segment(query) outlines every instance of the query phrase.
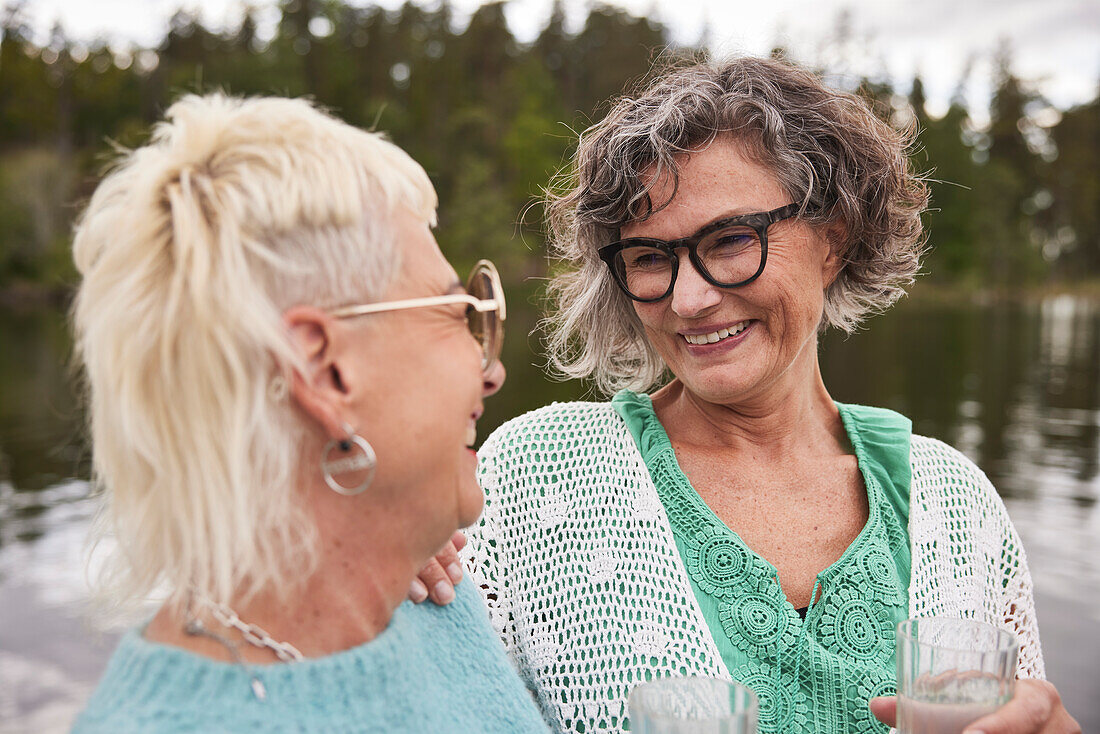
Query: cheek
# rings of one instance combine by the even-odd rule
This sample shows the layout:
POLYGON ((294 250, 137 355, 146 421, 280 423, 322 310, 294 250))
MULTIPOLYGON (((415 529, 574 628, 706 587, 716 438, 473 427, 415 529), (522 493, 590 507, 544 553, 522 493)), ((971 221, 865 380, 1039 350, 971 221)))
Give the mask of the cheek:
POLYGON ((824 294, 820 280, 810 277, 808 270, 798 273, 788 272, 763 285, 767 285, 766 292, 754 293, 751 299, 761 308, 765 323, 766 332, 773 341, 778 342, 778 349, 783 352, 800 350, 809 336, 815 334, 823 314, 824 294))
POLYGON ((662 325, 666 317, 666 310, 661 308, 661 304, 645 304, 635 303, 634 307, 640 321, 645 341, 654 348, 664 362, 676 361, 676 348, 674 340, 679 338, 675 333, 675 327, 663 328, 662 325))
POLYGON ((634 311, 640 321, 643 331, 651 338, 660 331, 659 326, 662 322, 664 313, 663 302, 659 303, 646 303, 632 302, 634 311))
POLYGON ((790 328, 799 333, 809 331, 815 331, 823 313, 824 301, 824 293, 820 283, 810 279, 796 284, 784 293, 782 300, 784 315, 784 320, 788 322, 790 328))
POLYGON ((787 304, 787 310, 799 312, 818 308, 823 302, 828 280, 824 262, 815 257, 798 258, 786 257, 784 252, 784 256, 778 257, 772 272, 779 298, 787 304))

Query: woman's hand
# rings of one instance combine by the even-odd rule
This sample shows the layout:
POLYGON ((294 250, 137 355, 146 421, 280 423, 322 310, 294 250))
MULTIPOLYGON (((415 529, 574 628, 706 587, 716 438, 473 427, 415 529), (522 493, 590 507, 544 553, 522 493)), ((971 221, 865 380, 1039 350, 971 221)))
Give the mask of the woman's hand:
POLYGON ((412 581, 408 596, 414 603, 420 603, 429 598, 438 605, 447 605, 455 599, 454 587, 463 577, 462 567, 457 554, 466 545, 466 539, 462 531, 456 531, 446 545, 421 570, 417 578, 412 581))
MULTIPOLYGON (((997 711, 968 725, 962 734, 1081 734, 1081 727, 1066 710, 1055 687, 1047 681, 1037 680, 1017 680, 1013 698, 997 711)), ((890 726, 896 726, 896 697, 880 697, 869 701, 871 711, 876 718, 890 726)))

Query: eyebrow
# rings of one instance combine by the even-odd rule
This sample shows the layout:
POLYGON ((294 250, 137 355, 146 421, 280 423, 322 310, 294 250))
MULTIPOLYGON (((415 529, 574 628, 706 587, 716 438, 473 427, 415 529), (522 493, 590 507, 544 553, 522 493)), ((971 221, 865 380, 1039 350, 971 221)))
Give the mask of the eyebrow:
POLYGON ((619 242, 626 242, 630 240, 656 240, 662 242, 674 242, 682 240, 688 240, 694 237, 699 233, 710 228, 714 227, 717 223, 726 221, 728 219, 736 219, 740 217, 747 217, 761 212, 755 211, 743 211, 738 213, 730 212, 720 215, 693 230, 691 234, 686 234, 682 237, 678 237, 667 240, 657 237, 646 237, 636 234, 632 237, 621 237, 623 230, 619 229, 619 242))
POLYGON ((705 224, 695 230, 696 233, 709 227, 715 224, 726 220, 743 217, 767 212, 757 210, 749 209, 747 210, 733 210, 715 217, 710 220, 705 224))
POLYGON ((746 209, 748 210, 734 210, 718 215, 694 230, 688 235, 681 237, 670 239, 672 240, 653 237, 638 236, 626 237, 621 237, 621 226, 619 230, 620 240, 633 240, 637 239, 648 240, 659 240, 664 242, 668 242, 690 238, 718 223, 731 219, 739 218, 755 214, 766 213, 758 210, 746 209))

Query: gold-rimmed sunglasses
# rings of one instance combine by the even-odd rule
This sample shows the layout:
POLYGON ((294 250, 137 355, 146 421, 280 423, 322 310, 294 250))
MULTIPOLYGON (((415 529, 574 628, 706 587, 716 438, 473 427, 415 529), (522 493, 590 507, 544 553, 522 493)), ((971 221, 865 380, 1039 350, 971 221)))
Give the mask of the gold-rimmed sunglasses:
POLYGON ((482 348, 482 369, 486 375, 499 359, 503 341, 503 323, 506 317, 506 304, 498 272, 489 260, 481 260, 474 267, 465 285, 466 293, 445 295, 341 307, 328 312, 335 318, 350 318, 373 313, 463 303, 467 305, 466 316, 468 327, 482 348))

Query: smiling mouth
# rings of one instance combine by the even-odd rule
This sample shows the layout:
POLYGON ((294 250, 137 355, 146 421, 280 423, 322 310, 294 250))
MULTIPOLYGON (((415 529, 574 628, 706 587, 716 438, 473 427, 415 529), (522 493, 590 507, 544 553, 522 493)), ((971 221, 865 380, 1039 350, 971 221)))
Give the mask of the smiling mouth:
POLYGON ((690 344, 697 345, 704 345, 717 343, 729 337, 738 335, 746 329, 751 322, 747 320, 741 322, 730 328, 725 328, 705 334, 682 334, 683 338, 690 344))

